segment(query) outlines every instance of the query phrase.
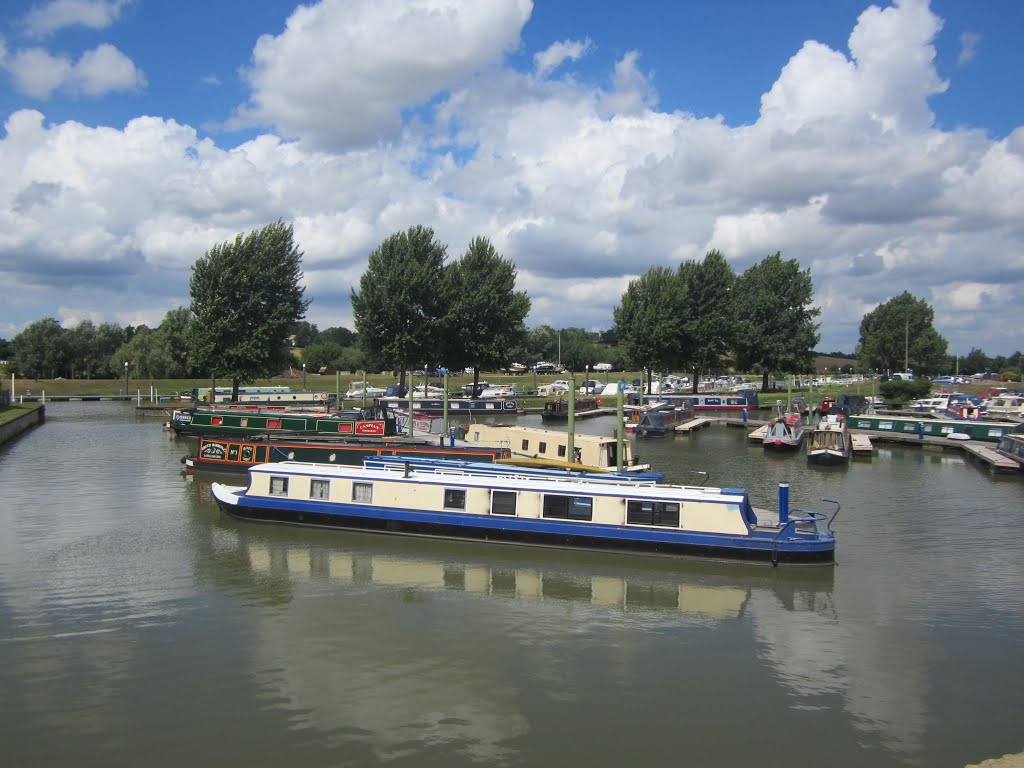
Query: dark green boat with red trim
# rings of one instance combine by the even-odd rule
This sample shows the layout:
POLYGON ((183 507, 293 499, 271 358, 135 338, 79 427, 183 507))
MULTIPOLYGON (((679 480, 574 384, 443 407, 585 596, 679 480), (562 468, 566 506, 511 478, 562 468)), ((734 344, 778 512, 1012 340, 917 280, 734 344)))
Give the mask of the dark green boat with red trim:
POLYGON ((360 411, 320 412, 259 409, 225 409, 194 407, 175 409, 167 426, 177 434, 185 436, 251 436, 265 434, 285 436, 348 437, 377 438, 397 435, 395 418, 382 408, 372 407, 360 411))
POLYGON ((362 466, 364 458, 404 456, 414 459, 440 459, 490 463, 512 457, 509 448, 480 446, 452 440, 407 438, 401 437, 395 439, 321 438, 313 439, 276 437, 269 435, 236 438, 201 436, 196 455, 181 457, 186 470, 244 472, 250 467, 257 464, 287 461, 299 461, 325 464, 362 466))

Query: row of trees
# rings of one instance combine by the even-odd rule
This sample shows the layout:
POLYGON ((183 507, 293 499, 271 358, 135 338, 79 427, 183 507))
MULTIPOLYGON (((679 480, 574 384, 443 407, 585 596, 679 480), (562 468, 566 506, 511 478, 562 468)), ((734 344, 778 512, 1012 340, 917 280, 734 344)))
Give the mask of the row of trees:
POLYGON ((615 331, 630 360, 650 370, 692 370, 695 391, 701 374, 729 368, 762 375, 762 387, 767 389, 769 373, 778 372, 803 372, 813 370, 814 348, 819 338, 815 319, 821 311, 812 307, 813 287, 809 270, 802 270, 795 260, 784 260, 778 252, 737 275, 720 252, 713 249, 702 261, 686 260, 675 270, 656 266, 631 283, 614 313, 615 331))
MULTIPOLYGON (((676 268, 654 267, 630 284, 614 311, 615 328, 604 332, 524 326, 531 300, 516 288, 516 268, 484 237, 474 238, 461 258, 451 261, 429 227, 415 226, 389 237, 370 253, 366 270, 351 295, 356 332, 338 326, 321 331, 303 319, 309 304, 301 284, 301 253, 294 243, 292 227, 280 221, 213 247, 195 263, 190 283, 191 305, 170 311, 156 329, 85 322, 66 330, 52 317, 31 323, 9 343, 0 338, 0 360, 7 359, 19 375, 118 378, 129 360, 133 377, 164 378, 214 376, 240 382, 273 375, 295 364, 292 347, 299 346, 306 368, 373 369, 451 368, 500 369, 514 362, 557 360, 576 371, 603 361, 619 367, 693 371, 696 375, 729 369, 762 374, 766 387, 769 374, 811 372, 818 338, 811 274, 777 252, 737 275, 718 250, 676 268)), ((860 370, 911 369, 924 374, 954 371, 945 341, 934 328, 932 308, 905 292, 864 316, 857 352, 860 370)), ((1010 358, 988 358, 978 349, 955 366, 963 373, 1020 368, 1020 352, 1010 358)))

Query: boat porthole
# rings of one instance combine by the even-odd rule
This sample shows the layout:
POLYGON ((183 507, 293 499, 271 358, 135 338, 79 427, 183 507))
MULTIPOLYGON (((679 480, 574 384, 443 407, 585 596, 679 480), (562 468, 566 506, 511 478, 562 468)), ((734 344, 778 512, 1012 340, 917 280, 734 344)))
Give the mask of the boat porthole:
POLYGON ((336 455, 335 453, 331 453, 329 456, 329 460, 333 463, 336 459, 336 455))
POLYGON ((289 460, 294 460, 295 456, 295 455, 294 451, 292 451, 287 454, 289 460))

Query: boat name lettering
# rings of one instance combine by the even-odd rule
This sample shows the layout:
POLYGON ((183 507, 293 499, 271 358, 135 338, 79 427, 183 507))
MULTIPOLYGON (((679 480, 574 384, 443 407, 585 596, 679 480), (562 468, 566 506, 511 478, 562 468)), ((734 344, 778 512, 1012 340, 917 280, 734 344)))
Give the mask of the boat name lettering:
POLYGON ((385 421, 363 421, 356 424, 356 434, 363 435, 384 435, 385 431, 385 421))
POLYGON ((222 443, 204 443, 201 452, 201 457, 205 459, 224 460, 226 453, 226 444, 222 443))

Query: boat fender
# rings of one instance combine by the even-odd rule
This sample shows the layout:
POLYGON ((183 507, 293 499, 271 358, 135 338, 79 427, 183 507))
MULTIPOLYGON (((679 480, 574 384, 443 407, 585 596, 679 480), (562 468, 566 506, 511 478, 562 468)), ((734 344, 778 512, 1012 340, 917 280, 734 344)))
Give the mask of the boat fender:
POLYGON ((185 464, 188 458, 189 458, 187 454, 183 455, 180 459, 180 463, 183 465, 185 464))

